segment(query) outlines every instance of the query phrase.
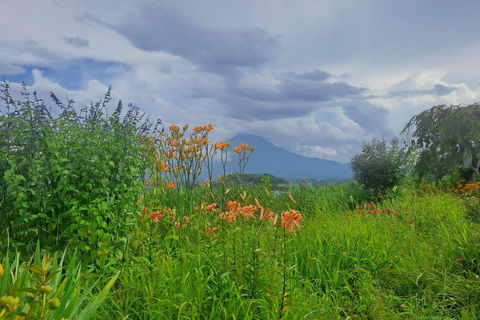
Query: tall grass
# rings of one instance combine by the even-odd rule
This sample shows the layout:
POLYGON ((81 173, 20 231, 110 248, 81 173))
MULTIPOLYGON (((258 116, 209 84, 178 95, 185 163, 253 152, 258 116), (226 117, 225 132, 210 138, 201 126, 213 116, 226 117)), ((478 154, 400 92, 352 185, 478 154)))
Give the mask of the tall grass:
MULTIPOLYGON (((219 224, 218 237, 206 233, 204 228, 215 216, 198 215, 179 233, 177 229, 171 235, 176 234, 182 241, 166 236, 152 261, 140 254, 124 269, 108 302, 101 308, 98 318, 160 319, 362 319, 475 319, 479 312, 480 289, 478 285, 480 232, 477 224, 465 217, 466 209, 457 198, 445 192, 419 193, 413 188, 398 188, 395 195, 374 204, 356 201, 351 185, 335 185, 317 189, 306 186, 293 187, 290 191, 296 204, 290 201, 287 194, 278 195, 270 202, 302 210, 304 214, 303 228, 291 234, 283 227, 271 224, 260 233, 256 233, 259 221, 239 221, 233 226, 219 224)), ((266 191, 260 189, 249 189, 248 194, 267 203, 266 191)))

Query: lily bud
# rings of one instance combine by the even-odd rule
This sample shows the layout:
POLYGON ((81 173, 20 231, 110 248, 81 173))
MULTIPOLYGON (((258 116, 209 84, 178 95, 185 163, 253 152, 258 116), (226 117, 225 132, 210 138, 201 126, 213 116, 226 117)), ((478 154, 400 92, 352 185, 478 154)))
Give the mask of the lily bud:
POLYGON ((60 300, 56 297, 51 300, 50 299, 49 308, 50 310, 54 310, 60 307, 60 300))

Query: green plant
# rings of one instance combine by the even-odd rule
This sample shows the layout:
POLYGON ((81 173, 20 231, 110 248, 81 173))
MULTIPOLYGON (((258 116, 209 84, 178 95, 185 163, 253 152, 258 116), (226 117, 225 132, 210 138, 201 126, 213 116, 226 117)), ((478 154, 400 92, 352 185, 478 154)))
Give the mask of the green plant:
POLYGON ((10 95, 8 82, 1 83, 4 105, 0 110, 0 230, 2 238, 10 237, 12 245, 24 254, 32 251, 37 240, 52 251, 61 250, 69 243, 75 246, 90 259, 95 259, 100 253, 110 257, 111 262, 122 257, 125 246, 125 236, 132 218, 131 214, 135 209, 135 203, 142 189, 139 179, 145 177, 145 165, 139 137, 147 134, 152 124, 147 118, 142 124, 143 116, 135 106, 129 105, 129 109, 123 117, 121 101, 113 113, 107 113, 107 104, 111 100, 109 87, 104 100, 76 111, 72 99, 66 105, 50 94, 58 109, 53 112, 34 92, 32 101, 25 85, 22 93, 24 102, 16 101, 10 95))
POLYGON ((11 263, 7 255, 3 260, 0 275, 0 320, 19 319, 40 319, 44 320, 55 319, 69 319, 86 320, 91 318, 96 310, 105 299, 109 291, 118 277, 119 272, 110 280, 104 288, 94 299, 90 299, 91 291, 98 286, 98 280, 82 293, 81 287, 82 277, 81 265, 77 260, 77 254, 74 253, 68 266, 64 266, 65 251, 58 265, 56 253, 54 257, 45 256, 40 261, 40 246, 37 245, 36 253, 29 262, 20 264, 20 257, 19 253, 11 263))
POLYGON ((403 176, 404 157, 403 152, 399 146, 397 139, 393 139, 389 142, 383 139, 374 138, 371 142, 364 142, 361 147, 361 151, 352 155, 351 160, 351 166, 356 180, 366 188, 381 192, 392 188, 399 183, 403 176))

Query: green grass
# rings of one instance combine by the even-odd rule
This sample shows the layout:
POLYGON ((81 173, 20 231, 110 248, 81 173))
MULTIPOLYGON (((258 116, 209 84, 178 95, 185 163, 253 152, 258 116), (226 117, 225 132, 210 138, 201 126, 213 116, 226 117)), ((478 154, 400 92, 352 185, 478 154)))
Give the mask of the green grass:
MULTIPOLYGON (((297 203, 291 203, 286 194, 268 197, 264 191, 250 189, 246 194, 253 194, 263 204, 268 202, 277 214, 282 209, 295 208, 304 214, 303 228, 291 235, 277 224, 237 220, 236 225, 221 224, 217 213, 213 215, 196 214, 181 232, 166 225, 163 234, 143 244, 152 248, 133 249, 108 299, 100 308, 96 316, 100 319, 198 319, 394 319, 476 319, 479 313, 480 234, 477 224, 466 218, 466 209, 460 200, 439 190, 427 194, 411 188, 399 188, 386 199, 379 199, 377 209, 360 198, 352 185, 345 184, 319 188, 295 187, 290 192, 297 203), (205 234, 205 226, 219 226, 218 238, 205 234)), ((253 203, 253 196, 247 203, 253 203)))
MULTIPOLYGON (((91 287, 97 279, 91 275, 105 275, 83 302, 87 306, 116 273, 120 272, 107 297, 93 315, 94 319, 477 319, 480 313, 480 232, 473 212, 478 212, 478 204, 455 197, 442 189, 406 186, 397 188, 388 195, 373 202, 369 194, 351 183, 315 188, 305 185, 292 187, 288 192, 274 194, 262 187, 245 190, 237 186, 228 191, 218 188, 213 190, 198 188, 192 195, 178 189, 147 194, 133 214, 137 221, 131 228, 124 255, 113 262, 107 254, 98 257, 96 265, 86 264, 82 287, 91 287), (256 204, 255 199, 266 209, 270 208, 278 215, 287 210, 298 210, 303 214, 302 227, 291 233, 282 226, 280 216, 274 226, 272 219, 260 222, 258 209, 254 219, 246 220, 239 216, 234 223, 220 219, 228 201, 239 201, 243 206, 256 204), (158 210, 165 210, 165 215, 156 225, 148 216, 141 221, 143 205, 158 210), (209 205, 213 198, 218 204, 215 212, 204 212, 196 205, 209 205), (175 211, 175 221, 166 211, 169 206, 175 211), (205 231, 218 228, 214 235, 205 231)), ((69 265, 67 252, 64 265, 69 265)))

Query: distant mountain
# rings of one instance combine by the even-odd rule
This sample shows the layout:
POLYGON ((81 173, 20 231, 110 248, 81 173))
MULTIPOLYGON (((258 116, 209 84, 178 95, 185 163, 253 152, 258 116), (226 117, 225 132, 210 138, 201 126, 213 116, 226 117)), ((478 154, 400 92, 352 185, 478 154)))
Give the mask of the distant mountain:
MULTIPOLYGON (((257 146, 257 148, 252 154, 244 172, 249 173, 262 174, 266 173, 292 181, 301 179, 310 180, 324 179, 328 181, 347 180, 352 177, 352 172, 349 164, 344 164, 334 161, 306 157, 287 151, 276 146, 262 137, 251 135, 242 135, 238 135, 230 139, 231 144, 230 151, 234 146, 238 146, 242 142, 246 143, 250 146, 257 146)), ((238 163, 238 156, 232 155, 227 164, 227 174, 239 170, 238 163)), ((218 166, 215 171, 219 173, 218 166)))

